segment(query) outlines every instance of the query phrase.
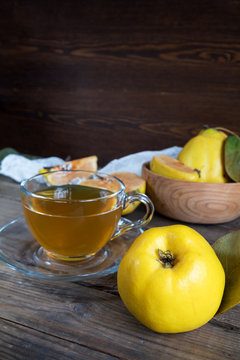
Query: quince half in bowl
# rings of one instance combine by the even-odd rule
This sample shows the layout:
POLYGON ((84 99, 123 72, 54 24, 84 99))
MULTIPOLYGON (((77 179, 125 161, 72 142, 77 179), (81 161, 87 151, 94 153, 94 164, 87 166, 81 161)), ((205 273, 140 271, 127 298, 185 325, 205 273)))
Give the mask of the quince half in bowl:
POLYGON ((142 167, 142 177, 146 180, 147 186, 147 193, 153 202, 156 210, 158 213, 173 219, 191 223, 208 224, 214 224, 228 222, 234 220, 240 216, 240 183, 209 183, 185 181, 159 175, 151 171, 149 167, 149 163, 144 163, 142 167))

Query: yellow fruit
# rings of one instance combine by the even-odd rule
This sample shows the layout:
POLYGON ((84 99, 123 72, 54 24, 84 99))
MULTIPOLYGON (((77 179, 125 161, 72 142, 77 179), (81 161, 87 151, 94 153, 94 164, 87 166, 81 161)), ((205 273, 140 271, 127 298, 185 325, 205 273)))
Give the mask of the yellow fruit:
MULTIPOLYGON (((57 166, 52 167, 48 168, 44 168, 39 171, 39 173, 52 172, 62 170, 78 170, 93 171, 97 171, 97 163, 98 159, 96 155, 92 156, 81 158, 66 162, 57 166)), ((63 177, 58 173, 53 173, 51 174, 49 173, 45 175, 46 178, 50 184, 55 185, 62 184, 63 177)), ((75 175, 69 174, 68 177, 65 173, 64 178, 64 183, 67 183, 73 177, 75 177, 75 175)))
POLYGON ((193 181, 197 182, 199 178, 199 175, 197 171, 185 165, 180 161, 169 156, 165 155, 157 155, 152 158, 152 159, 150 163, 150 170, 155 173, 162 176, 178 179, 178 180, 193 181))
POLYGON ((199 170, 200 175, 199 182, 219 183, 223 183, 228 181, 225 175, 224 162, 224 143, 228 135, 216 129, 210 128, 206 130, 203 130, 196 136, 190 139, 186 144, 178 155, 178 159, 186 165, 199 170))
POLYGON ((225 274, 222 266, 210 244, 196 231, 186 225, 172 225, 167 227, 152 228, 146 231, 137 238, 123 258, 120 264, 117 276, 119 295, 128 309, 142 324, 156 332, 173 333, 189 331, 197 328, 205 324, 216 314, 222 299, 225 283, 225 274))
MULTIPOLYGON (((116 172, 111 174, 119 179, 123 182, 125 186, 125 190, 126 194, 130 194, 141 193, 145 194, 146 190, 146 182, 142 177, 130 172, 116 172)), ((129 214, 135 210, 140 203, 141 202, 135 201, 131 203, 124 209, 122 214, 125 215, 129 214)))

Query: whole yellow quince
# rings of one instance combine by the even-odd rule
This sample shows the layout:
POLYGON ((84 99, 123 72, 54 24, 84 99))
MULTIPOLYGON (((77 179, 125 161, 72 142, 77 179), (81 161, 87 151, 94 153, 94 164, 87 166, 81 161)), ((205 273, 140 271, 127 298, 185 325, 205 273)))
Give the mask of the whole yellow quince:
POLYGON ((213 128, 208 128, 210 129, 203 130, 196 136, 190 139, 185 145, 181 151, 178 156, 178 160, 198 171, 199 171, 199 182, 220 183, 224 183, 228 181, 227 177, 225 173, 224 162, 224 143, 227 137, 227 135, 223 132, 213 128))
POLYGON ((225 283, 225 274, 222 266, 210 244, 196 231, 186 225, 171 225, 171 226, 152 228, 141 234, 134 242, 123 258, 120 264, 117 277, 119 294, 129 311, 145 326, 157 332, 171 333, 184 332, 198 328, 210 320, 218 310, 222 299, 225 283))

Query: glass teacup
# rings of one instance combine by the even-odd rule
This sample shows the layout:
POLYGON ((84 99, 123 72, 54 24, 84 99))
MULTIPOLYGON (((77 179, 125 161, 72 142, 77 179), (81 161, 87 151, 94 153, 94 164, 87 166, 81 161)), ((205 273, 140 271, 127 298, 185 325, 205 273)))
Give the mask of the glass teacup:
POLYGON ((80 171, 73 171, 63 171, 49 172, 37 175, 25 180, 21 184, 21 194, 23 209, 26 221, 34 237, 40 245, 37 256, 41 259, 43 257, 53 259, 68 261, 80 261, 92 258, 111 240, 134 228, 141 227, 149 223, 153 215, 154 209, 152 202, 146 195, 142 194, 126 195, 124 184, 116 177, 98 172, 80 171), (122 224, 120 222, 122 211, 129 203, 134 201, 139 201, 145 205, 146 211, 144 216, 136 221, 122 224))

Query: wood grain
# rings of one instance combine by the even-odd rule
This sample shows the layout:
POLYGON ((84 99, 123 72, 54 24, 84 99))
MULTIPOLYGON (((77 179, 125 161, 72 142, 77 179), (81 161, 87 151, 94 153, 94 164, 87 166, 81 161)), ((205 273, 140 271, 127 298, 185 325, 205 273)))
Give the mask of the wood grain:
MULTIPOLYGON (((15 332, 25 343, 25 354, 29 354, 35 343, 36 359, 40 358, 41 350, 47 354, 50 340, 52 352, 55 356, 61 347, 72 350, 68 355, 70 359, 74 359, 74 348, 81 357, 82 348, 93 349, 98 355, 105 354, 105 359, 112 358, 131 359, 142 358, 156 359, 160 351, 165 358, 170 359, 177 356, 178 359, 189 359, 193 357, 197 359, 224 359, 237 357, 239 349, 239 324, 229 324, 216 318, 200 329, 188 333, 171 335, 154 333, 145 328, 134 319, 125 309, 118 296, 109 294, 109 292, 94 289, 94 287, 86 287, 82 284, 69 284, 49 283, 23 278, 17 274, 13 277, 7 272, 6 276, 2 276, 1 284, 2 288, 2 303, 4 307, 4 313, 0 313, 5 323, 8 319, 8 328, 4 327, 3 332, 11 335, 9 342, 23 351, 24 346, 19 342, 13 341, 15 332), (21 330, 21 326, 25 328, 24 334, 21 330), (29 346, 26 351, 26 342, 29 346), (25 295, 23 303, 23 291, 25 295), (224 355, 221 353, 224 348, 224 355), (12 333, 12 328, 16 328, 12 333)), ((2 348, 6 351, 7 346, 5 342, 2 348)))
MULTIPOLYGON (((97 154, 100 167, 112 159, 143 150, 156 150, 176 145, 181 146, 201 129, 203 125, 222 126, 239 133, 240 89, 239 0, 193 2, 189 0, 181 1, 125 0, 114 2, 103 0, 74 1, 54 0, 9 0, 0 2, 0 148, 11 146, 21 152, 42 156, 58 155, 65 158, 69 155, 74 158, 97 154)), ((239 332, 240 312, 239 306, 213 319, 203 327, 188 333, 171 335, 154 333, 139 324, 128 312, 118 296, 116 276, 78 283, 56 283, 27 278, 0 263, 0 360, 85 359, 152 359, 215 360, 238 359, 240 354, 239 332)), ((0 227, 21 214, 19 185, 4 177, 0 177, 0 227)), ((189 224, 211 243, 231 231, 239 230, 240 219, 228 223, 215 225, 189 224)), ((156 213, 149 226, 164 226, 179 222, 156 213)), ((140 217, 141 206, 130 218, 140 217)))
POLYGON ((0 75, 0 103, 1 147, 11 146, 22 152, 43 156, 58 155, 64 158, 69 155, 74 158, 97 154, 100 166, 112 159, 134 152, 150 149, 154 150, 176 145, 181 146, 204 125, 228 127, 239 133, 239 81, 240 75, 239 16, 240 10, 239 1, 231 0, 227 2, 205 1, 194 4, 189 0, 183 1, 131 1, 124 0, 113 6, 107 0, 77 2, 72 0, 66 1, 10 1, 1 4, 0 36, 1 40, 0 75))
POLYGON ((156 210, 161 214, 180 221, 204 224, 212 224, 228 222, 236 219, 240 217, 240 183, 204 183, 185 181, 179 180, 158 175, 149 169, 149 162, 142 165, 142 175, 147 183, 147 193, 153 201, 156 210))
MULTIPOLYGON (((222 315, 214 318, 210 322, 198 329, 187 333, 177 334, 157 334, 142 326, 125 308, 118 294, 117 287, 116 275, 111 275, 105 278, 73 283, 38 280, 24 276, 7 267, 4 263, 0 263, 0 354, 1 360, 20 360, 30 358, 35 360, 50 359, 66 359, 70 360, 81 359, 124 359, 128 360, 143 359, 154 360, 159 357, 166 360, 177 359, 215 360, 238 359, 240 352, 240 345, 239 340, 240 330, 239 323, 240 309, 239 305, 222 315)), ((4 198, 4 207, 0 207, 0 226, 11 220, 14 213, 13 208, 20 215, 18 191, 19 185, 7 178, 0 177, 1 205, 4 198)), ((220 237, 231 231, 238 230, 240 225, 240 219, 230 223, 214 225, 207 225, 191 224, 190 226, 200 232, 211 244, 220 237)), ((155 214, 148 227, 170 225, 179 222, 155 214)), ((144 210, 140 208, 134 213, 130 215, 132 219, 140 217, 144 210)))

